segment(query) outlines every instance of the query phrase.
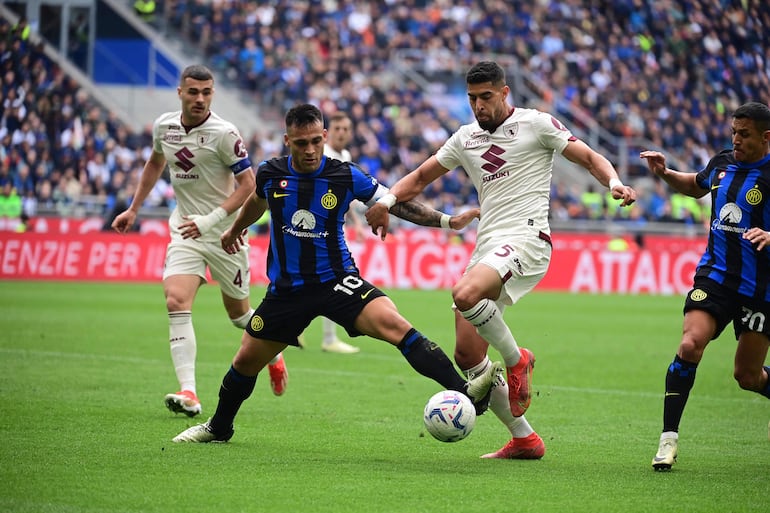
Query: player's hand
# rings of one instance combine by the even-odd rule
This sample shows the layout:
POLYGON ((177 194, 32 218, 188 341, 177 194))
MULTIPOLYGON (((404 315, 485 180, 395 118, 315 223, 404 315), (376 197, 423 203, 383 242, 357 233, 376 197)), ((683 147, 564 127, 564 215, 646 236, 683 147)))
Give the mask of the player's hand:
POLYGON ((743 233, 743 238, 749 241, 756 246, 756 250, 759 251, 770 245, 770 233, 758 227, 750 228, 750 229, 743 233))
POLYGON ((628 206, 632 204, 636 201, 636 192, 633 188, 629 186, 624 185, 614 187, 611 192, 613 198, 617 200, 618 199, 622 199, 620 206, 623 207, 628 206))
POLYGON ((234 254, 240 251, 240 248, 245 245, 245 238, 247 233, 246 229, 234 233, 232 229, 228 229, 221 235, 220 240, 222 248, 229 254, 234 254))
POLYGON ((372 233, 379 236, 384 241, 388 231, 389 223, 389 217, 390 215, 387 206, 380 203, 375 203, 366 211, 365 215, 367 223, 371 226, 372 233))
POLYGON ((474 208, 466 211, 460 214, 451 217, 449 223, 450 227, 454 230, 460 230, 464 228, 469 224, 475 219, 480 219, 480 208, 474 208))
POLYGON ((178 227, 182 234, 183 238, 197 238, 213 229, 216 225, 227 217, 227 212, 221 207, 217 207, 211 213, 204 215, 191 214, 182 217, 185 222, 178 227))
POLYGON ((203 216, 192 214, 187 216, 183 216, 184 222, 178 226, 178 230, 179 229, 184 240, 185 239, 191 238, 195 239, 199 238, 202 234, 199 229, 196 223, 195 224, 195 219, 203 216))
POLYGON ((136 217, 136 213, 131 210, 127 210, 116 216, 116 217, 111 224, 112 229, 119 233, 125 233, 129 231, 133 225, 135 221, 136 217))
POLYGON ((662 153, 655 151, 641 151, 639 157, 645 159, 650 171, 661 178, 665 175, 666 165, 666 161, 665 157, 662 153))

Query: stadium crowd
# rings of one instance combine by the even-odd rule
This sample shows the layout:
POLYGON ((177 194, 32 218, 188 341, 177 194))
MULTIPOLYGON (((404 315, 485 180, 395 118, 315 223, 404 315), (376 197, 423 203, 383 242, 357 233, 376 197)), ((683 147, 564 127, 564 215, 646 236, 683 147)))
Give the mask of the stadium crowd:
MULTIPOLYGON (((753 4, 727 0, 582 2, 577 0, 505 1, 309 1, 162 0, 157 7, 166 27, 200 46, 210 66, 252 92, 256 100, 280 113, 297 102, 317 103, 328 115, 339 108, 349 113, 355 125, 352 157, 385 183, 392 183, 436 149, 462 121, 457 111, 433 101, 434 92, 392 73, 392 56, 399 50, 420 49, 427 77, 447 77, 446 71, 462 72, 479 55, 503 54, 516 57, 543 85, 540 100, 574 129, 590 118, 615 136, 644 138, 683 158, 692 171, 702 168, 709 153, 730 146, 729 132, 723 129, 733 109, 744 101, 770 98, 770 13, 753 4), (576 109, 587 116, 572 116, 576 109)), ((150 132, 134 133, 86 94, 29 40, 29 32, 0 20, 0 73, 2 93, 0 112, 0 218, 22 213, 32 218, 42 207, 75 216, 86 201, 103 206, 106 216, 130 196, 150 150, 150 132)), ((629 170, 631 178, 646 179, 652 184, 628 215, 630 221, 700 222, 708 207, 670 192, 664 184, 644 176, 644 167, 629 170)), ((573 184, 554 183, 552 216, 559 219, 613 219, 621 215, 601 192, 573 184)), ((425 199, 446 212, 477 203, 474 189, 463 173, 452 173, 425 192, 425 199)), ((254 161, 284 150, 255 133, 248 146, 254 161)), ((172 206, 175 197, 167 181, 161 180, 148 201, 157 207, 172 206)), ((465 103, 462 89, 457 100, 465 103)))

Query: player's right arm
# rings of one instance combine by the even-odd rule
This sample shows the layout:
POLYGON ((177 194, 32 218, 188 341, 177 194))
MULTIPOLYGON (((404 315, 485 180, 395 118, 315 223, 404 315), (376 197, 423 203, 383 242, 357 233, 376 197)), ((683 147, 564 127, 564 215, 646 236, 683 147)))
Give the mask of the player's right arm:
POLYGON ((697 198, 704 196, 709 191, 699 186, 696 179, 697 174, 680 172, 666 167, 666 161, 665 157, 662 153, 655 151, 641 151, 640 158, 646 160, 649 170, 662 179, 670 186, 680 193, 697 198))
POLYGON ((222 235, 220 239, 222 247, 228 254, 233 254, 239 251, 244 242, 243 234, 247 228, 258 220, 267 209, 268 205, 266 198, 260 198, 254 190, 246 200, 233 223, 222 235))
POLYGON ((132 199, 131 204, 127 209, 116 217, 111 225, 114 230, 120 233, 125 233, 130 230, 134 223, 141 207, 157 182, 166 166, 166 159, 163 153, 153 151, 143 169, 137 189, 132 199))

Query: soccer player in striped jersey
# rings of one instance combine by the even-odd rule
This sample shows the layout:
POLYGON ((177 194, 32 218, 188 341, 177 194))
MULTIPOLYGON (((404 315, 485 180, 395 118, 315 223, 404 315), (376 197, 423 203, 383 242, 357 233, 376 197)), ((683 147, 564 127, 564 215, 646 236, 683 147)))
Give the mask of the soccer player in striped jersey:
MULTIPOLYGON (((324 149, 324 155, 345 162, 349 162, 353 159, 347 147, 352 138, 352 120, 344 111, 336 111, 329 118, 328 137, 324 149)), ((353 354, 359 352, 360 348, 347 343, 339 339, 337 335, 337 325, 327 317, 322 317, 322 340, 321 345, 322 351, 341 354, 353 354)), ((363 230, 363 223, 352 206, 347 215, 356 227, 356 231, 363 230)), ((301 348, 305 347, 304 332, 299 338, 301 348)))
POLYGON ((733 374, 740 387, 770 398, 770 368, 764 364, 770 345, 770 218, 770 110, 764 103, 752 102, 742 105, 733 112, 731 128, 733 147, 716 154, 701 172, 686 173, 667 168, 664 155, 654 151, 644 151, 639 154, 651 171, 678 192, 698 198, 710 193, 712 210, 707 247, 695 271, 693 289, 685 296, 683 334, 676 354, 666 373, 663 406, 663 427, 658 450, 652 461, 654 470, 670 470, 677 458, 679 425, 691 390, 694 384, 697 367, 709 342, 718 337, 731 321, 737 341, 733 374))
MULTIPOLYGON (((163 287, 168 315, 170 350, 180 390, 165 396, 165 404, 170 411, 192 417, 203 411, 197 394, 195 370, 197 343, 192 321, 192 308, 199 287, 206 282, 206 268, 219 284, 223 303, 232 324, 240 328, 245 327, 253 312, 249 299, 249 268, 248 251, 228 256, 222 249, 218 238, 231 223, 244 201, 254 189, 255 181, 252 165, 241 136, 236 127, 210 110, 214 92, 214 78, 209 69, 201 65, 190 65, 183 70, 177 90, 182 110, 165 113, 156 119, 153 126, 153 151, 145 165, 135 194, 129 207, 114 219, 111 227, 122 234, 129 231, 135 222, 141 207, 168 164, 169 172, 177 203, 169 218, 170 241, 168 245, 163 273, 163 287)), ((271 364, 271 384, 275 395, 281 395, 286 387, 287 373, 282 356, 278 354, 271 364)))
MULTIPOLYGON (((388 190, 357 165, 324 156, 323 151, 327 136, 321 111, 313 105, 301 104, 286 113, 284 141, 291 155, 266 160, 257 168, 256 189, 249 197, 232 225, 221 237, 222 247, 229 253, 238 253, 243 244, 242 233, 269 207, 272 218, 267 263, 268 289, 244 331, 240 348, 222 382, 216 413, 207 422, 191 427, 175 437, 174 442, 208 443, 228 441, 233 434, 233 422, 242 404, 252 393, 259 373, 270 360, 290 345, 297 346, 299 336, 315 317, 326 316, 344 328, 350 336, 368 335, 396 346, 407 361, 417 372, 436 381, 444 388, 463 392, 473 401, 479 414, 484 412, 493 385, 501 378, 503 364, 497 363, 465 380, 442 349, 414 328, 398 311, 394 303, 379 289, 361 277, 345 240, 343 228, 347 210, 354 199, 370 205, 388 190)), ((477 208, 451 217, 414 201, 397 206, 393 213, 419 225, 462 229, 479 215, 477 208)))
POLYGON ((473 65, 466 75, 467 94, 476 122, 460 127, 437 152, 392 187, 390 193, 367 211, 366 217, 374 232, 385 238, 389 224, 388 209, 418 195, 427 185, 453 169, 463 167, 477 189, 481 208, 475 248, 465 273, 451 290, 455 308, 456 330, 455 360, 465 373, 479 373, 490 364, 487 352, 490 344, 500 353, 507 368, 507 382, 492 391, 489 407, 507 428, 512 438, 504 447, 481 457, 504 459, 539 459, 545 454, 545 444, 524 417, 531 400, 531 380, 535 357, 529 349, 519 347, 502 315, 506 306, 515 303, 533 289, 546 273, 551 255, 550 230, 548 222, 549 198, 554 157, 557 153, 585 168, 600 182, 611 190, 612 196, 623 206, 632 204, 636 197, 635 191, 621 182, 612 164, 577 138, 554 117, 541 111, 511 106, 508 102, 509 87, 506 83, 504 70, 495 62, 485 61, 473 65))

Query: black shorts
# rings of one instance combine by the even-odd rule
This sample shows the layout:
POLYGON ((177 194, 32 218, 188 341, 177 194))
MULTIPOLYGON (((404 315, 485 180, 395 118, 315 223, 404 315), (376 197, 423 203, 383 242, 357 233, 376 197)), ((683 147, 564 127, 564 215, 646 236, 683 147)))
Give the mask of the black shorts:
POLYGON ((386 295, 381 290, 357 275, 348 275, 343 278, 317 285, 307 286, 295 292, 276 294, 268 292, 256 309, 245 329, 252 337, 280 342, 295 346, 299 345, 297 338, 308 326, 313 319, 319 316, 325 316, 341 326, 353 337, 361 335, 354 327, 355 320, 367 304, 374 299, 386 295))
POLYGON ((770 303, 745 296, 723 286, 708 278, 696 277, 693 288, 687 295, 683 311, 686 313, 691 310, 702 310, 710 314, 717 321, 717 330, 712 339, 717 338, 732 320, 736 341, 740 334, 747 331, 758 332, 770 336, 770 303))

